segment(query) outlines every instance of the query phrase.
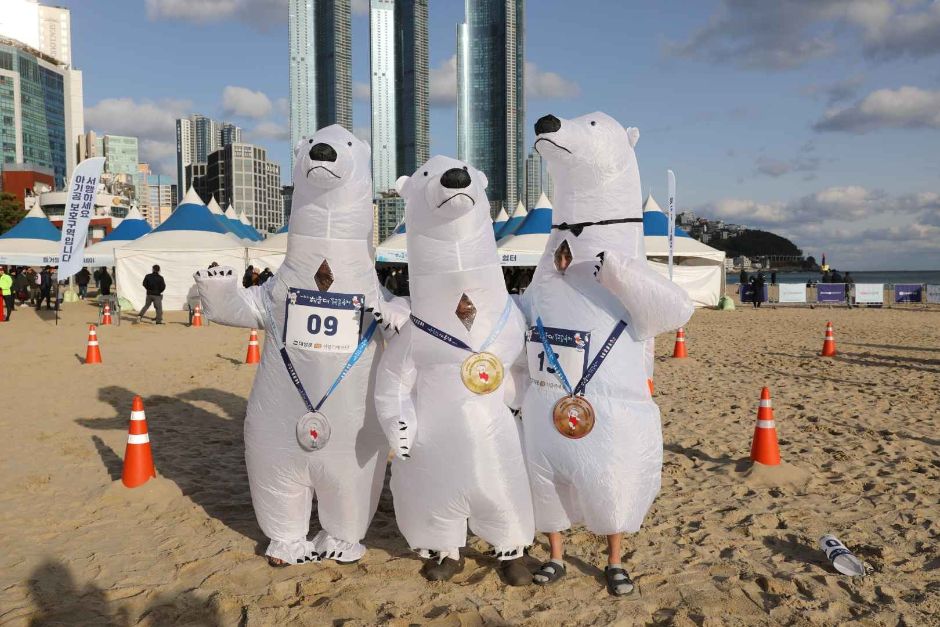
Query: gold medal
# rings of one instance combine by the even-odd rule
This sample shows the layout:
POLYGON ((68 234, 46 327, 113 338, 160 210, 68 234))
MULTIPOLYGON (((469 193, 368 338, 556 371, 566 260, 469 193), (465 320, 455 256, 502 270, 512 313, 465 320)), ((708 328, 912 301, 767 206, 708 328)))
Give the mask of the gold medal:
POLYGON ((590 403, 582 396, 565 396, 555 403, 553 410, 553 422, 556 429, 560 434, 570 439, 580 439, 591 432, 595 423, 595 413, 590 403))
POLYGON ((465 386, 471 391, 481 395, 488 394, 500 387, 504 374, 503 366, 498 357, 488 352, 480 352, 472 354, 465 359, 461 367, 461 378, 465 386))

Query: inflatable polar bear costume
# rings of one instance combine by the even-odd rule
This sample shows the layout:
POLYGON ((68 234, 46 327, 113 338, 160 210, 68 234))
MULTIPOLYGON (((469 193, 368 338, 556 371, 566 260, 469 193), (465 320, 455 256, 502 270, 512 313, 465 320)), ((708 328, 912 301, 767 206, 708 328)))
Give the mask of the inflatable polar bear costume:
POLYGON ((694 309, 684 291, 649 268, 644 253, 640 179, 634 148, 640 133, 634 128, 626 130, 607 114, 595 113, 571 120, 545 116, 536 123, 536 148, 546 161, 555 185, 552 234, 521 304, 531 326, 540 315, 545 327, 566 331, 585 345, 581 348, 553 346, 573 387, 621 319, 628 324, 585 389, 585 397, 593 406, 597 419, 593 430, 580 439, 570 439, 555 429, 552 418, 554 405, 566 392, 548 368, 539 334, 531 328, 526 341, 530 382, 522 408, 525 448, 533 495, 537 530, 544 532, 561 531, 581 522, 592 532, 605 535, 638 530, 659 489, 663 447, 659 411, 649 395, 646 348, 654 335, 686 324, 694 309))
MULTIPOLYGON (((387 318, 407 320, 407 307, 396 309, 376 278, 371 247, 373 217, 369 146, 336 124, 300 141, 295 148, 294 191, 286 257, 276 275, 262 286, 243 289, 239 286, 240 275, 229 267, 198 271, 195 277, 203 311, 212 321, 233 326, 266 328, 262 359, 249 397, 245 429, 246 459, 253 505, 261 529, 271 541, 265 555, 290 563, 330 558, 345 562, 358 560, 366 551, 360 543, 375 512, 384 477, 389 446, 374 413, 372 393, 378 361, 377 346, 381 340, 375 336, 361 358, 322 407, 333 431, 326 447, 309 453, 300 447, 295 426, 307 409, 281 358, 273 327, 266 311, 270 311, 279 330, 284 331, 289 288, 364 295, 364 308, 381 309, 387 318), (311 541, 307 540, 314 494, 322 531, 311 541)), ((289 355, 312 403, 316 404, 342 369, 350 354, 288 348, 289 355)), ((366 314, 357 336, 372 319, 366 314)))
MULTIPOLYGON (((518 424, 506 404, 515 392, 508 375, 498 389, 482 396, 470 391, 461 380, 461 365, 470 353, 431 336, 410 323, 390 341, 382 360, 376 386, 376 402, 379 418, 396 453, 391 482, 397 524, 411 547, 425 557, 459 559, 459 548, 465 546, 467 528, 492 545, 497 558, 504 561, 519 557, 534 538, 533 513, 518 424)), ((458 160, 436 155, 412 176, 399 178, 399 191, 405 199, 412 313, 419 318, 478 351, 504 318, 506 322, 486 351, 495 355, 508 368, 522 351, 523 316, 508 296, 498 258, 485 190, 486 176, 458 160), (476 312, 469 325, 458 316, 466 295, 476 312)))

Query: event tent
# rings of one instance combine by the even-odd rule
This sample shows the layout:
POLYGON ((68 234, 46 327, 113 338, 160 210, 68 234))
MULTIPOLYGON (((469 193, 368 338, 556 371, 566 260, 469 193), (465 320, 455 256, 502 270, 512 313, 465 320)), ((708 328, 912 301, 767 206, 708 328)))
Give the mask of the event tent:
MULTIPOLYGON (((675 231, 673 281, 686 290, 696 306, 716 306, 723 292, 725 276, 724 267, 725 253, 709 246, 691 237, 682 229, 677 227, 675 231)), ((668 278, 668 218, 650 194, 644 203, 644 240, 647 258, 654 269, 668 278)))
POLYGON ((256 241, 255 234, 241 223, 233 207, 229 204, 223 213, 223 218, 227 223, 233 234, 248 243, 252 243, 256 241))
POLYGON ((504 227, 508 221, 509 217, 505 210, 505 208, 501 208, 493 223, 494 235, 498 241, 500 237, 500 232, 504 227))
MULTIPOLYGON (((240 224, 236 227, 232 220, 227 217, 221 207, 216 200, 213 194, 210 198, 209 203, 205 205, 208 209, 213 218, 224 231, 233 235, 239 240, 243 240, 247 239, 242 232, 240 224)), ((189 190, 193 192, 193 200, 198 202, 199 204, 203 204, 197 193, 192 188, 189 190)))
POLYGON ((127 215, 115 229, 100 241, 87 247, 84 252, 84 266, 114 266, 114 251, 152 231, 151 226, 143 217, 137 208, 133 207, 127 215))
POLYGON ((403 221, 385 241, 380 244, 376 250, 376 261, 388 263, 407 263, 407 250, 406 227, 403 221))
POLYGON ((115 250, 118 293, 138 308, 143 306, 145 294, 142 284, 143 278, 150 273, 153 265, 159 265, 167 287, 163 295, 163 307, 167 310, 181 310, 194 300, 195 290, 193 274, 199 269, 208 267, 212 262, 235 268, 240 274, 244 271, 246 250, 243 242, 226 229, 201 201, 191 187, 183 200, 166 221, 146 235, 115 250))
POLYGON ((500 239, 498 249, 502 266, 533 266, 537 265, 546 245, 551 230, 552 218, 552 206, 546 195, 542 192, 533 210, 529 212, 515 230, 513 235, 500 239))
MULTIPOLYGON (((264 239, 260 232, 252 226, 246 215, 246 214, 243 208, 242 211, 237 214, 237 219, 245 228, 251 238, 255 241, 260 241, 264 239)), ((232 208, 230 203, 229 208, 232 208)))
POLYGON ((61 233, 50 221, 37 203, 15 226, 0 236, 0 264, 8 265, 57 265, 60 248, 61 233))
POLYGON ((527 216, 527 212, 524 205, 520 201, 517 205, 514 211, 496 237, 499 239, 505 238, 515 233, 527 216))

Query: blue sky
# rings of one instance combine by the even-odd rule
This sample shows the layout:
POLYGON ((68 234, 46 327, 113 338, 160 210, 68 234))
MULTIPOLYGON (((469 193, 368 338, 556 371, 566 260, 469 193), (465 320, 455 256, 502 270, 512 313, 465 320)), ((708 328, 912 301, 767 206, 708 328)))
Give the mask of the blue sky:
MULTIPOLYGON (((526 17, 527 127, 548 111, 563 118, 601 109, 642 132, 637 148, 644 188, 664 197, 666 167, 677 171, 679 208, 789 235, 807 254, 826 255, 838 268, 940 269, 940 0, 718 0, 639 2, 612 0, 528 0, 526 17)), ((158 171, 172 175, 175 155, 174 117, 198 112, 240 123, 249 139, 267 147, 271 156, 285 165, 288 157, 286 0, 56 0, 72 10, 73 60, 84 73, 86 128, 141 137, 142 155, 158 171)), ((456 154, 453 62, 456 23, 463 19, 462 0, 433 0, 430 7, 431 123, 432 153, 456 154)), ((368 23, 365 0, 353 0, 354 131, 368 136, 368 23)))

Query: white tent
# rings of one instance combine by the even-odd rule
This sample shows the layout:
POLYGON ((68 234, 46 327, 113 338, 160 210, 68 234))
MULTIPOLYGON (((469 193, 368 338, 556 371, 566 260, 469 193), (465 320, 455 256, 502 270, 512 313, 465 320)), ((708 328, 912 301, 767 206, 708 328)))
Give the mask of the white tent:
POLYGON ((407 253, 406 224, 400 223, 390 236, 376 248, 376 261, 388 263, 407 263, 407 253))
POLYGON ((500 232, 504 227, 510 218, 504 208, 501 208, 498 214, 494 220, 493 229, 494 227, 494 235, 498 240, 500 236, 500 232))
MULTIPOLYGON (((677 227, 674 242, 674 258, 673 281, 687 291, 696 306, 716 307, 723 292, 725 275, 724 268, 725 253, 700 242, 691 237, 683 230, 677 227)), ((650 194, 644 203, 644 241, 647 257, 652 268, 668 278, 668 218, 650 194)))
POLYGON ((49 220, 37 203, 16 225, 0 236, 0 264, 8 265, 57 265, 60 248, 61 233, 49 220))
MULTIPOLYGON (((243 208, 242 211, 237 214, 237 219, 246 229, 251 239, 255 241, 261 241, 263 238, 260 232, 256 229, 253 226, 247 217, 243 208)), ((231 203, 228 208, 232 208, 231 203)))
POLYGON ((507 221, 496 235, 497 239, 502 239, 514 234, 519 228, 527 216, 527 211, 524 205, 519 201, 515 209, 507 221))
POLYGON ((261 241, 253 242, 247 249, 248 264, 253 266, 260 271, 267 267, 274 272, 279 268, 283 261, 286 254, 288 236, 287 232, 272 235, 261 241))
POLYGON ((143 307, 145 292, 142 286, 143 278, 150 273, 152 265, 159 265, 167 286, 163 296, 163 307, 167 310, 181 310, 194 301, 195 289, 193 275, 196 270, 207 267, 213 262, 232 267, 242 273, 245 267, 245 248, 243 242, 225 229, 191 188, 180 204, 166 221, 150 233, 116 250, 117 282, 119 295, 130 301, 135 308, 143 307))
POLYGON ((121 248, 151 231, 150 225, 143 217, 137 208, 133 207, 117 227, 102 240, 94 244, 87 246, 84 252, 84 266, 113 266, 115 262, 114 252, 117 248, 121 248))
POLYGON ((524 207, 520 204, 515 215, 521 210, 525 217, 514 229, 514 234, 500 239, 498 249, 502 266, 536 266, 542 254, 551 231, 552 217, 552 206, 546 195, 542 193, 532 211, 526 214, 524 207))

